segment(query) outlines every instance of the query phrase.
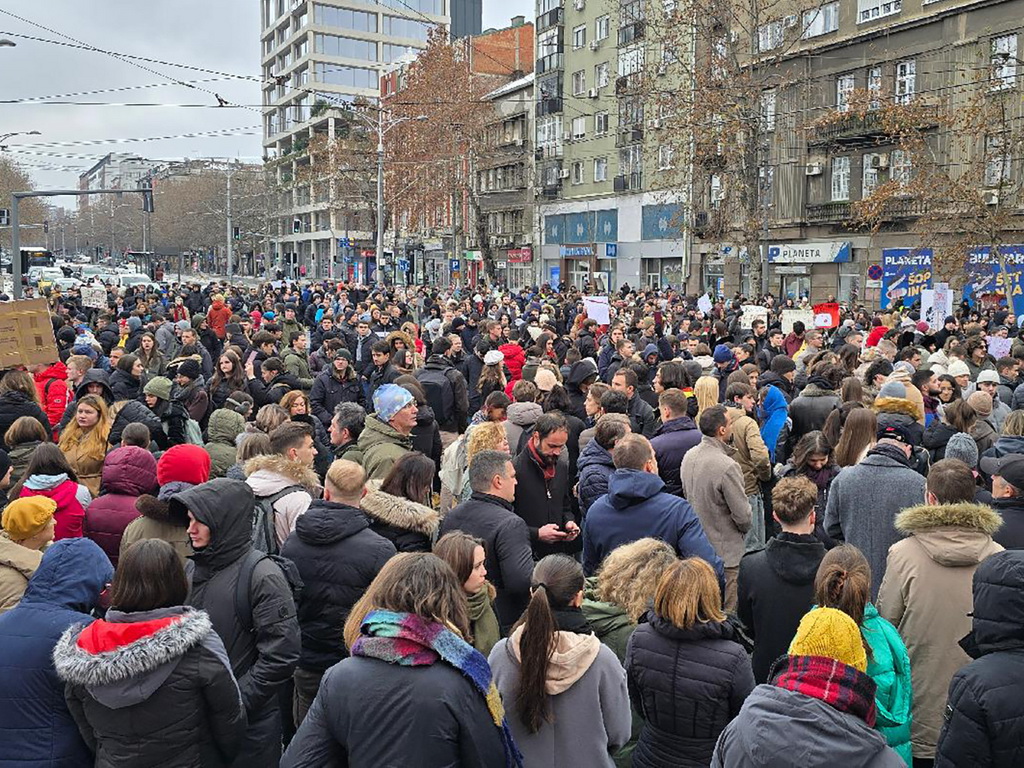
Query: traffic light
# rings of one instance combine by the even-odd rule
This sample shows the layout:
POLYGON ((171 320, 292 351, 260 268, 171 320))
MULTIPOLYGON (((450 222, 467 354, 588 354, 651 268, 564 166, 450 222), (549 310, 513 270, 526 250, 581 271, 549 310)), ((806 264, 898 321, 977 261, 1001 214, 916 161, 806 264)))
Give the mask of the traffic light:
POLYGON ((234 240, 240 240, 240 228, 236 226, 232 228, 232 235, 234 240))
POLYGON ((44 233, 48 233, 49 231, 49 224, 48 220, 44 220, 43 225, 44 233))
POLYGON ((302 220, 296 217, 293 221, 293 233, 301 233, 302 229, 302 220))
POLYGON ((154 213, 154 201, 153 192, 150 190, 145 190, 142 192, 143 200, 143 211, 147 213, 154 213))

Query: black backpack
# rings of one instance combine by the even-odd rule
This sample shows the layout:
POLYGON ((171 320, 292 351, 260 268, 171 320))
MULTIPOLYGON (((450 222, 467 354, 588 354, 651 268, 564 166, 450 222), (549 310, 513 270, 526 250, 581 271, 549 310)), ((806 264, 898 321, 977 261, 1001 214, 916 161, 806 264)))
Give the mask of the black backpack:
POLYGON ((302 486, 294 483, 269 496, 256 496, 254 511, 252 536, 251 540, 254 549, 268 555, 277 555, 279 550, 276 538, 274 504, 283 497, 295 492, 307 490, 302 486))
POLYGON ((440 425, 450 425, 455 419, 454 409, 455 403, 455 397, 454 388, 448 376, 449 371, 454 369, 423 368, 417 374, 417 378, 424 390, 429 405, 434 412, 436 421, 440 425))
POLYGON ((290 588, 294 603, 298 607, 304 585, 295 563, 288 559, 276 555, 272 555, 253 549, 245 557, 240 568, 234 599, 236 617, 245 631, 250 632, 254 630, 252 619, 252 579, 254 571, 259 562, 265 559, 273 561, 281 571, 290 588))

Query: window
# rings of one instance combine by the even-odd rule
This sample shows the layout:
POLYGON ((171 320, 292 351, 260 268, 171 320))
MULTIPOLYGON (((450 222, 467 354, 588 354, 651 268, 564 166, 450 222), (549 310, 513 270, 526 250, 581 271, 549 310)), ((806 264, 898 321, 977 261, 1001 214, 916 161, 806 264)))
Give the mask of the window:
POLYGON ((854 74, 845 74, 837 76, 836 83, 836 109, 841 112, 847 112, 850 108, 850 98, 855 86, 854 74))
POLYGON ((868 70, 867 85, 867 89, 870 96, 870 101, 869 105, 870 109, 878 109, 880 106, 880 101, 882 89, 882 71, 881 67, 873 67, 868 70))
POLYGON ((433 25, 428 23, 400 17, 383 15, 382 31, 385 35, 408 38, 425 42, 433 25))
POLYGON ((644 48, 638 45, 625 48, 620 48, 618 56, 618 76, 624 76, 631 75, 642 70, 644 63, 644 48))
POLYGON ((537 118, 537 144, 539 148, 551 148, 556 147, 560 144, 562 137, 561 138, 562 119, 560 115, 550 115, 537 118))
POLYGON ((762 91, 760 102, 761 131, 771 132, 775 130, 776 116, 776 89, 762 91))
POLYGON ((386 63, 392 63, 401 57, 417 51, 417 49, 402 45, 386 44, 382 44, 382 61, 386 63))
POLYGON ((888 16, 900 13, 902 5, 902 0, 858 0, 858 11, 857 22, 862 23, 888 16))
POLYGON ((992 76, 992 90, 999 90, 1013 87, 1016 79, 1017 59, 1017 36, 1013 34, 992 39, 992 50, 991 68, 992 76))
POLYGON ((720 208, 725 195, 721 176, 714 174, 710 176, 709 185, 709 208, 716 209, 720 208))
POLYGON ((666 170, 674 168, 674 148, 670 145, 660 145, 658 149, 658 170, 666 170))
POLYGON ((609 129, 609 113, 605 111, 595 113, 594 117, 595 119, 595 134, 601 135, 607 133, 609 129))
POLYGON ((803 38, 808 39, 832 32, 837 31, 839 27, 839 2, 832 2, 823 5, 819 8, 805 11, 803 15, 803 38))
POLYGON ((1008 179, 1010 171, 1010 158, 1007 148, 1005 136, 1001 134, 991 134, 985 138, 985 175, 984 182, 986 186, 994 187, 1002 184, 1008 179))
POLYGON ((334 65, 321 62, 317 62, 315 76, 316 80, 322 83, 351 87, 370 88, 379 88, 379 71, 371 69, 334 65))
POLYGON ((574 185, 582 184, 584 181, 584 161, 573 161, 571 164, 571 180, 574 185))
POLYGON ((895 80, 894 99, 897 104, 909 104, 915 95, 916 63, 914 59, 897 62, 895 70, 895 80))
POLYGON ((784 25, 782 20, 777 20, 763 25, 758 28, 758 51, 763 52, 773 50, 781 46, 784 41, 784 25))
POLYGON ((873 153, 863 155, 862 180, 861 198, 865 198, 872 194, 879 185, 879 166, 880 155, 873 153))
POLYGON ((831 201, 845 201, 849 200, 850 173, 850 156, 840 156, 832 158, 831 169, 831 201))
POLYGON ((586 117, 583 116, 572 118, 571 128, 571 132, 573 140, 585 138, 586 132, 586 117))
POLYGON ((574 50, 582 48, 586 46, 586 32, 587 30, 586 25, 580 25, 573 28, 572 33, 573 48, 574 50))
POLYGON ((902 150, 897 149, 892 151, 890 158, 890 180, 899 183, 902 187, 906 187, 911 180, 912 170, 911 158, 909 153, 902 150))
POLYGON ((572 91, 574 96, 580 96, 585 94, 586 90, 586 85, 585 70, 580 70, 572 73, 572 91))
POLYGON ((606 157, 599 157, 594 159, 594 182, 603 182, 607 180, 607 166, 608 162, 606 157))
POLYGON ((376 13, 352 10, 316 4, 314 8, 314 20, 316 24, 321 25, 365 32, 377 32, 377 23, 378 17, 376 13))
POLYGON ((598 17, 595 21, 595 41, 601 41, 605 39, 609 36, 610 26, 610 17, 607 15, 598 17))
POLYGON ((601 88, 608 85, 610 77, 610 70, 608 62, 602 62, 602 63, 595 65, 594 78, 594 84, 596 88, 601 88))
POLYGON ((550 55, 558 53, 560 50, 561 42, 558 28, 547 30, 541 33, 537 37, 538 58, 543 58, 550 55))
POLYGON ((620 169, 620 175, 642 174, 642 145, 636 144, 625 147, 620 152, 619 161, 620 169))

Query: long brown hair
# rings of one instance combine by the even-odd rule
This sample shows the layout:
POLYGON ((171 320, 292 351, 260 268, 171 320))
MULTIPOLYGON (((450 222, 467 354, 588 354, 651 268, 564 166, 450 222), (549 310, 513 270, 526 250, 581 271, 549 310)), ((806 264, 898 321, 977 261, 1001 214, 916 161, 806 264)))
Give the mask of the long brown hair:
POLYGON ((530 733, 536 733, 550 718, 550 703, 545 689, 549 659, 553 648, 558 625, 552 609, 566 609, 584 586, 585 579, 581 564, 567 555, 548 555, 538 562, 533 571, 530 603, 513 629, 522 627, 520 642, 520 672, 516 703, 521 721, 530 733))
POLYGON ((698 557, 689 557, 672 565, 663 573, 654 598, 654 612, 680 629, 688 629, 698 623, 721 622, 726 618, 722 608, 722 599, 717 577, 714 571, 706 561, 698 557))
POLYGON ((859 626, 862 624, 866 605, 870 599, 871 589, 871 573, 869 563, 859 549, 852 545, 847 544, 836 547, 826 553, 819 566, 814 583, 815 603, 820 607, 828 607, 840 610, 850 616, 859 626))
POLYGON ((477 547, 484 548, 484 541, 462 531, 455 530, 444 535, 435 543, 432 549, 433 553, 446 562, 453 570, 460 584, 464 584, 471 577, 474 567, 474 554, 477 547))
POLYGON ((433 478, 437 468, 432 459, 417 451, 404 454, 397 460, 381 484, 380 491, 421 504, 429 505, 431 499, 433 478))
POLYGON ((161 539, 143 539, 129 546, 119 560, 111 588, 111 607, 124 612, 138 612, 183 605, 188 597, 189 585, 181 559, 171 545, 161 539))
POLYGON ((875 443, 877 430, 877 417, 871 409, 863 408, 856 408, 851 410, 845 421, 834 454, 834 458, 838 466, 843 467, 853 466, 859 459, 867 447, 875 443))
POLYGON ((0 393, 12 391, 21 392, 33 402, 38 405, 40 404, 40 398, 32 376, 25 371, 14 369, 6 372, 0 380, 0 393))

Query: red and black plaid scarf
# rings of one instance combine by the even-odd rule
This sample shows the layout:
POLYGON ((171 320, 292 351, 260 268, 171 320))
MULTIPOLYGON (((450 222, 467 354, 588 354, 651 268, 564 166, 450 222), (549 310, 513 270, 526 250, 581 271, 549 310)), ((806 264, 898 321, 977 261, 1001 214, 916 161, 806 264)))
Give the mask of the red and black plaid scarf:
POLYGON ((868 726, 874 728, 876 720, 876 684, 869 676, 853 667, 830 658, 814 656, 790 656, 785 660, 779 660, 776 677, 773 682, 775 686, 800 693, 823 701, 839 711, 851 714, 865 721, 868 726))

